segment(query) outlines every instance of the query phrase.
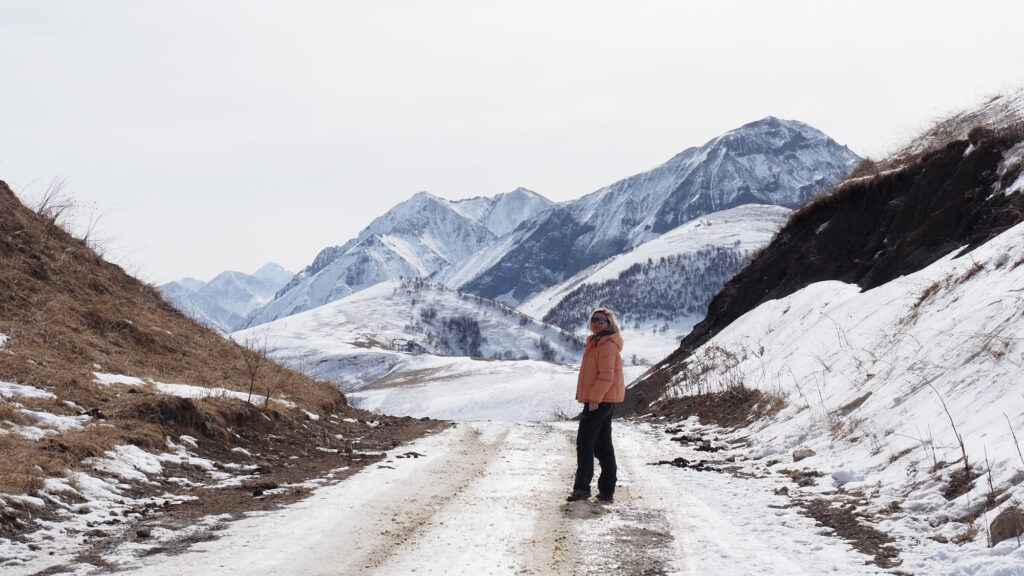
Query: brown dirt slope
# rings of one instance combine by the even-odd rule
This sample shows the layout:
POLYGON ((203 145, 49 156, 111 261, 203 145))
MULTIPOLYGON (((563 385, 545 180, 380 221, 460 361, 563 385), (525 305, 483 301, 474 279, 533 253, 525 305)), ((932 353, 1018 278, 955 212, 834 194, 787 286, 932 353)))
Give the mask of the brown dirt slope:
POLYGON ((966 139, 955 140, 913 158, 902 167, 848 181, 795 212, 773 240, 744 270, 728 282, 712 301, 706 318, 684 339, 677 350, 646 373, 627 395, 627 407, 635 411, 661 396, 666 384, 682 367, 689 355, 729 324, 764 301, 786 296, 812 283, 827 280, 839 280, 857 284, 867 290, 924 267, 965 245, 962 255, 1024 219, 1024 199, 1020 194, 1006 195, 998 192, 1011 184, 1021 172, 1021 166, 1002 166, 1004 153, 1024 139, 1024 129, 1018 124, 997 129, 974 128, 966 139))

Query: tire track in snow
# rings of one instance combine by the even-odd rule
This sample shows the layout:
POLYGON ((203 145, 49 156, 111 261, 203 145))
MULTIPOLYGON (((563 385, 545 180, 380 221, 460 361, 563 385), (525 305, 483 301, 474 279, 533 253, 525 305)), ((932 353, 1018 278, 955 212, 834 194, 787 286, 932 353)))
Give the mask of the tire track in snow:
MULTIPOLYGON (((551 571, 540 570, 535 574, 591 574, 656 575, 669 573, 673 555, 679 553, 676 532, 659 501, 659 487, 651 487, 645 482, 646 450, 619 432, 613 432, 618 467, 618 482, 614 502, 607 504, 591 500, 564 504, 564 497, 570 490, 575 468, 574 442, 576 423, 558 425, 566 439, 564 452, 568 455, 568 472, 557 497, 562 504, 554 515, 550 515, 538 524, 538 540, 549 539, 557 543, 551 571)), ((612 430, 622 430, 623 423, 617 420, 612 430)), ((595 474, 599 473, 599 466, 595 465, 595 474)))
POLYGON ((564 528, 563 532, 537 531, 534 526, 551 524, 544 519, 557 518, 572 472, 571 444, 565 432, 544 424, 500 424, 506 430, 498 454, 481 474, 473 478, 471 485, 446 503, 410 540, 406 548, 373 573, 377 575, 426 574, 573 574, 572 564, 564 562, 563 554, 572 543, 571 530, 562 519, 557 522, 564 528), (434 563, 424 560, 444 558, 434 563))
MULTIPOLYGON (((444 524, 445 520, 436 517, 450 502, 459 498, 480 476, 497 455, 509 432, 508 428, 493 430, 497 437, 487 437, 479 427, 461 426, 460 435, 452 440, 459 446, 442 459, 438 459, 413 476, 408 483, 396 486, 355 512, 360 528, 357 540, 352 540, 350 533, 341 538, 333 537, 334 543, 323 542, 333 552, 324 557, 315 557, 306 560, 291 574, 378 574, 382 565, 406 555, 433 525, 444 524)), ((420 557, 420 562, 427 561, 431 556, 420 557)))

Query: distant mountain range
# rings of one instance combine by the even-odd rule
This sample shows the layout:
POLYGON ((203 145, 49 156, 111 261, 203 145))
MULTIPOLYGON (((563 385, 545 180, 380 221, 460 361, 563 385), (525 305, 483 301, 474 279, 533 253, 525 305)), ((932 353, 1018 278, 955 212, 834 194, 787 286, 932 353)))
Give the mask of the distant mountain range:
POLYGON ((201 323, 221 333, 225 334, 244 326, 250 314, 270 301, 278 290, 295 275, 277 264, 268 263, 251 275, 232 271, 223 272, 208 282, 190 278, 170 282, 158 288, 165 299, 177 308, 201 323))
POLYGON ((185 284, 163 290, 167 296, 204 315, 204 321, 228 327, 255 325, 308 310, 345 297, 383 281, 407 277, 421 278, 514 306, 596 264, 652 240, 692 219, 745 204, 758 204, 795 207, 844 178, 860 160, 854 153, 805 123, 768 117, 723 134, 699 147, 689 148, 656 168, 619 181, 573 201, 555 203, 534 192, 522 188, 496 196, 450 201, 422 191, 391 209, 346 243, 323 249, 307 267, 286 282, 264 305, 252 309, 253 298, 229 307, 230 297, 204 299, 203 289, 187 291, 185 284))
POLYGON ((422 191, 396 206, 374 221, 355 238, 342 245, 325 249, 302 271, 277 293, 276 298, 254 316, 253 321, 259 323, 301 312, 344 297, 383 281, 403 277, 428 277, 445 268, 457 267, 477 254, 490 252, 501 238, 527 220, 546 210, 553 203, 534 192, 521 188, 489 198, 480 197, 453 202, 422 191))
POLYGON ((749 203, 795 207, 845 177, 861 158, 819 131, 803 123, 769 117, 733 130, 696 148, 690 148, 652 170, 621 180, 579 199, 554 206, 515 232, 516 239, 504 254, 495 255, 493 263, 460 287, 466 291, 515 304, 591 265, 651 239, 695 217, 749 203))

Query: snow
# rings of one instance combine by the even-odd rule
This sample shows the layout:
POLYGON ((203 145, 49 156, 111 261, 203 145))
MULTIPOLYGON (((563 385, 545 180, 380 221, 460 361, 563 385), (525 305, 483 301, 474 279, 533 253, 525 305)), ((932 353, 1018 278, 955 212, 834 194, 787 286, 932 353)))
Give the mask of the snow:
POLYGON ((0 381, 0 397, 9 398, 25 397, 32 398, 52 399, 57 397, 51 393, 32 386, 12 383, 0 381))
POLYGON ((384 461, 335 484, 321 486, 308 499, 278 511, 255 513, 220 530, 218 539, 199 542, 183 555, 169 555, 125 545, 107 555, 129 574, 245 574, 316 573, 328 565, 333 573, 410 574, 552 574, 585 573, 746 574, 877 574, 882 572, 842 540, 831 537, 773 493, 777 479, 751 479, 650 464, 679 454, 679 449, 660 428, 649 424, 616 423, 616 442, 620 452, 619 485, 614 504, 564 503, 572 479, 574 423, 466 423, 388 452, 384 461), (412 451, 423 457, 401 458, 412 451))
POLYGON ((785 222, 791 211, 779 206, 750 204, 696 218, 625 252, 596 264, 537 294, 518 305, 517 309, 536 318, 540 318, 574 289, 585 283, 597 283, 615 278, 622 272, 634 264, 687 252, 695 252, 708 246, 734 246, 739 241, 738 250, 756 250, 767 244, 775 233, 785 222))
POLYGON ((0 538, 0 565, 5 575, 32 574, 43 570, 53 574, 56 566, 72 567, 75 574, 94 573, 96 567, 77 562, 76 554, 84 548, 92 537, 89 533, 118 534, 134 520, 141 518, 141 511, 150 506, 159 508, 184 502, 195 496, 165 494, 161 496, 137 499, 130 496, 128 481, 152 483, 151 476, 157 476, 172 482, 179 479, 169 474, 163 464, 187 462, 191 468, 209 466, 212 470, 212 462, 188 456, 182 447, 171 446, 172 453, 152 454, 132 445, 118 446, 99 457, 86 460, 89 471, 66 472, 66 477, 46 478, 43 482, 43 489, 32 496, 0 494, 0 512, 8 506, 18 504, 41 508, 49 504, 57 507, 57 519, 49 520, 44 517, 36 520, 41 528, 25 535, 25 541, 13 541, 0 538))
POLYGON ((2 333, 0 333, 0 349, 4 348, 9 338, 8 336, 2 333))
POLYGON ((555 327, 544 326, 503 306, 425 282, 390 280, 323 306, 232 334, 232 338, 242 343, 249 339, 266 340, 268 355, 276 360, 313 377, 332 381, 347 391, 357 389, 396 371, 430 369, 430 361, 417 351, 405 351, 402 346, 410 344, 434 354, 467 354, 466 350, 450 350, 442 343, 446 320, 467 317, 478 323, 481 338, 478 349, 483 358, 542 358, 541 342, 550 346, 555 359, 564 362, 576 362, 583 343, 555 327))
POLYGON ((147 383, 140 378, 118 374, 94 372, 95 382, 102 385, 113 385, 117 384, 121 385, 138 386, 145 386, 147 383))
MULTIPOLYGON (((767 302, 733 323, 696 353, 692 363, 728 350, 736 359, 712 367, 707 385, 720 387, 736 380, 788 398, 780 414, 737 430, 723 430, 695 421, 614 421, 614 437, 620 468, 615 502, 607 506, 586 502, 564 504, 574 471, 574 423, 556 420, 580 409, 573 399, 576 367, 532 360, 515 362, 406 354, 404 368, 348 395, 354 404, 395 413, 459 419, 460 424, 387 452, 385 460, 339 482, 322 482, 309 498, 278 510, 254 513, 224 526, 218 518, 201 519, 189 534, 219 526, 217 539, 202 538, 182 555, 165 555, 160 544, 185 533, 155 530, 152 543, 125 542, 104 553, 103 560, 131 574, 309 573, 329 566, 338 573, 407 574, 551 573, 780 574, 878 574, 888 572, 795 508, 783 488, 803 499, 825 499, 837 508, 850 498, 864 498, 871 525, 896 539, 903 573, 995 575, 1021 573, 1024 550, 1009 540, 988 548, 983 530, 962 545, 945 543, 963 534, 965 526, 955 520, 986 498, 987 480, 949 502, 942 495, 960 452, 941 399, 945 401, 973 462, 989 461, 995 485, 1005 487, 1010 500, 982 517, 981 523, 1014 500, 1024 500, 1019 461, 1010 431, 1024 428, 1024 399, 1017 381, 1023 363, 1024 266, 1017 265, 1024 229, 1021 224, 961 258, 947 257, 924 269, 867 292, 840 282, 819 282, 783 299, 767 302), (734 474, 655 465, 681 456, 693 461, 710 457, 670 439, 669 426, 684 435, 698 435, 723 448, 715 465, 734 467, 734 474), (784 468, 807 468, 824 474, 811 485, 797 488, 784 468), (817 454, 794 465, 790 456, 795 448, 810 448, 817 454), (932 472, 932 455, 951 464, 932 472)), ((89 463, 99 473, 48 484, 48 495, 75 491, 90 500, 75 522, 95 521, 124 508, 124 480, 148 481, 167 462, 188 458, 197 469, 214 467, 187 454, 185 437, 166 454, 152 455, 128 445, 89 463)), ((0 541, 5 574, 33 574, 68 556, 34 554, 21 544, 0 541)), ((343 310, 318 309, 323 320, 384 313, 366 303, 343 310)), ((97 382, 160 386, 124 375, 96 373, 97 382)), ((337 340, 339 331, 326 322, 321 331, 307 330, 307 342, 337 340)), ((78 537, 54 528, 32 538, 74 543, 78 537)), ((79 574, 101 573, 110 567, 78 566, 79 574)), ((644 367, 630 367, 627 380, 636 379, 644 367)))
MULTIPOLYGON (((422 356, 421 361, 372 386, 348 393, 348 400, 356 407, 377 412, 463 421, 548 421, 575 416, 581 408, 575 400, 577 367, 559 365, 538 361, 479 361, 466 358, 422 356)), ((627 381, 637 377, 647 367, 630 367, 626 369, 627 381)))
POLYGON ((404 277, 431 275, 453 264, 465 261, 478 252, 491 250, 499 238, 552 203, 536 194, 521 189, 491 198, 451 201, 423 192, 397 205, 368 225, 359 235, 342 246, 323 250, 315 261, 286 286, 276 299, 255 314, 251 321, 256 324, 298 313, 339 299, 383 281, 404 277))
POLYGON ((82 430, 83 424, 91 419, 88 415, 74 416, 64 416, 56 415, 46 412, 36 411, 25 409, 20 409, 21 414, 27 417, 38 425, 51 430, 53 432, 64 432, 74 430, 82 430))
MULTIPOLYGON (((975 469, 991 471, 993 485, 1005 491, 1010 500, 985 514, 978 522, 987 524, 1000 510, 1024 498, 1022 466, 1014 434, 1024 428, 1024 402, 1019 375, 1024 363, 1024 297, 1024 267, 1020 266, 1019 247, 1024 241, 1024 225, 1018 225, 963 257, 946 257, 925 269, 866 292, 842 282, 819 282, 787 297, 765 303, 733 323, 696 352, 689 362, 696 367, 724 351, 736 357, 727 367, 719 363, 702 385, 716 389, 737 381, 785 397, 789 406, 777 416, 748 430, 781 455, 803 445, 817 452, 815 464, 831 475, 833 486, 874 491, 876 506, 895 501, 905 508, 877 523, 885 531, 920 544, 903 547, 903 569, 916 573, 933 572, 937 554, 971 574, 1001 574, 1024 565, 1021 550, 1008 552, 1006 547, 987 548, 984 528, 961 547, 938 543, 931 536, 952 540, 966 529, 963 524, 946 520, 962 518, 987 499, 988 479, 979 479, 970 491, 948 502, 942 495, 952 472, 963 467, 958 434, 975 469), (931 519, 922 527, 921 515, 931 519)), ((670 393, 685 393, 681 382, 670 393)))
MULTIPOLYGON (((144 380, 138 377, 116 374, 94 372, 95 382, 102 385, 113 385, 117 384, 150 387, 159 392, 177 397, 197 399, 208 398, 233 398, 261 405, 266 402, 266 397, 255 393, 250 396, 248 393, 219 387, 208 387, 185 384, 164 383, 152 380, 144 380)), ((290 408, 295 408, 294 402, 275 398, 270 399, 290 408)))
POLYGON ((1009 196, 1015 193, 1020 193, 1024 192, 1024 170, 1020 169, 1024 161, 1024 141, 1005 152, 997 171, 1000 180, 1006 177, 1006 173, 1011 170, 1018 170, 1019 172, 1015 180, 1007 186, 1006 186, 1002 193, 1009 196))

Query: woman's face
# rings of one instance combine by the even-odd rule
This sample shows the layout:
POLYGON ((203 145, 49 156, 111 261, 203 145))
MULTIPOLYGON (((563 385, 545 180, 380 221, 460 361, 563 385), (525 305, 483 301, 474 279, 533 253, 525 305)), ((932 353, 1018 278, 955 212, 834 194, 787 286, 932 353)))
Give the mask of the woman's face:
POLYGON ((609 322, 606 314, 602 312, 595 312, 590 319, 590 331, 595 334, 609 327, 609 322))

